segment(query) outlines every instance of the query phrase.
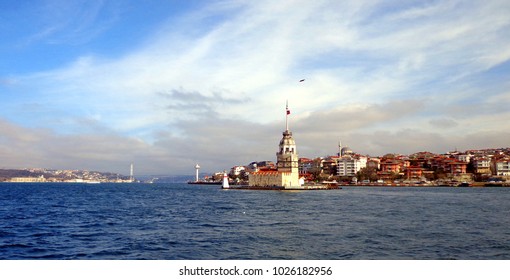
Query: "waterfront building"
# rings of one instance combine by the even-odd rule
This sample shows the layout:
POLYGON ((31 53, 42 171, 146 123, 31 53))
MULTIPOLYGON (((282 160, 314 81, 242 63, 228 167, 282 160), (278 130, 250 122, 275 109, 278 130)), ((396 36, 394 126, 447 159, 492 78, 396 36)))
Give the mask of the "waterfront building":
POLYGON ((497 176, 510 176, 510 157, 503 157, 505 158, 494 159, 493 162, 493 170, 494 170, 493 174, 497 176))
POLYGON ((429 160, 431 169, 434 170, 442 170, 446 169, 444 167, 445 162, 452 159, 444 155, 437 155, 435 156, 429 160))
POLYGON ((472 159, 473 167, 474 167, 474 171, 476 174, 485 175, 490 175, 491 173, 491 159, 486 157, 477 157, 472 159))
POLYGON ((457 155, 456 154, 455 158, 460 161, 462 161, 468 163, 470 162, 472 157, 473 157, 473 155, 469 153, 462 153, 457 155))
POLYGON ((299 173, 302 174, 307 174, 312 172, 315 165, 313 160, 308 158, 299 158, 298 161, 299 169, 299 173))
POLYGON ((338 172, 337 171, 338 167, 337 164, 340 157, 338 156, 329 156, 325 158, 324 158, 322 162, 322 169, 323 173, 330 175, 333 175, 338 172))
POLYGON ((277 160, 276 169, 257 169, 249 174, 249 185, 255 187, 262 186, 260 187, 269 186, 282 186, 286 188, 296 187, 300 185, 299 176, 298 154, 296 144, 288 125, 288 116, 290 113, 287 106, 286 111, 286 128, 283 134, 283 136, 279 144, 279 149, 276 154, 277 160))
POLYGON ((409 161, 411 166, 419 166, 425 168, 429 168, 431 164, 430 162, 432 158, 434 158, 436 155, 432 153, 428 152, 424 151, 426 152, 420 152, 412 154, 409 157, 409 161))
POLYGON ((258 169, 276 169, 276 166, 274 162, 272 161, 260 161, 258 162, 252 162, 246 166, 244 167, 246 168, 245 171, 250 172, 252 172, 258 169))
POLYGON ((426 170, 424 168, 417 166, 410 166, 405 169, 405 175, 408 180, 414 179, 417 180, 421 180, 423 176, 423 172, 426 170))
POLYGON ((380 165, 381 167, 381 171, 384 172, 395 173, 399 173, 401 170, 403 166, 403 165, 402 161, 398 160, 390 159, 386 159, 382 161, 381 161, 380 165))
POLYGON ((245 166, 235 166, 231 168, 230 174, 234 176, 237 176, 242 175, 240 174, 246 170, 245 166))
POLYGON ((25 183, 42 182, 46 182, 46 180, 44 176, 42 174, 41 176, 35 177, 15 177, 11 178, 10 182, 21 182, 25 183))
POLYGON ((337 176, 355 176, 357 172, 358 172, 363 168, 367 167, 367 157, 359 155, 355 155, 351 153, 346 153, 342 156, 337 159, 337 176))
POLYGON ((467 163, 453 158, 450 158, 443 161, 443 169, 446 173, 451 175, 452 176, 457 176, 462 174, 466 174, 467 167, 467 163))
POLYGON ((338 145, 339 152, 337 157, 331 157, 336 163, 336 172, 338 176, 355 176, 357 172, 363 168, 367 167, 367 163, 368 159, 367 157, 356 154, 347 146, 343 147, 340 141, 338 145))
POLYGON ((381 161, 379 158, 369 158, 367 161, 367 168, 371 168, 377 170, 379 170, 380 169, 380 165, 381 161))

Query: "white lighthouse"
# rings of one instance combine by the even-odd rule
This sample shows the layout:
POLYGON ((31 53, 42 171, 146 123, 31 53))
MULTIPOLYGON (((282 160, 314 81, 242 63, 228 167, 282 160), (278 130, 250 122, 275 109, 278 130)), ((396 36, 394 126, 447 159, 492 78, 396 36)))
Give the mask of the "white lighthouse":
POLYGON ((130 168, 130 182, 134 182, 134 165, 135 164, 131 163, 130 168))
POLYGON ((195 182, 198 182, 199 180, 199 171, 200 167, 199 164, 196 164, 195 168, 196 170, 195 182))

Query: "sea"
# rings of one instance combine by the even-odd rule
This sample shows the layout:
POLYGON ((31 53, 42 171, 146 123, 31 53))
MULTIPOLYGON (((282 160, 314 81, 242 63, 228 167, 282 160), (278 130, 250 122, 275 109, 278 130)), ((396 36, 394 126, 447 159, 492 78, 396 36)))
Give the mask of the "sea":
POLYGON ((143 260, 395 260, 510 260, 510 188, 388 187, 345 187, 339 190, 291 191, 223 190, 219 186, 172 183, 136 184, 0 183, 0 260, 143 260))

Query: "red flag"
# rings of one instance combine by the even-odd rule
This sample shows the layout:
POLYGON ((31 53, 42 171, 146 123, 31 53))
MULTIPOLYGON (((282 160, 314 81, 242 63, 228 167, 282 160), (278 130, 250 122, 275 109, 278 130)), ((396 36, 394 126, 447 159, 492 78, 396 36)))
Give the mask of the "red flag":
POLYGON ((286 109, 286 114, 289 115, 290 113, 290 111, 287 107, 286 109))

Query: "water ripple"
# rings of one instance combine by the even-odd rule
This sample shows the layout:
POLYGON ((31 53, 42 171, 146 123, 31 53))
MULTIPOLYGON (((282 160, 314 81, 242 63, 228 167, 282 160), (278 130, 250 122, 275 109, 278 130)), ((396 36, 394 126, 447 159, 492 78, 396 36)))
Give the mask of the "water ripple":
POLYGON ((302 192, 224 191, 214 186, 191 186, 183 184, 150 185, 128 184, 103 184, 95 186, 80 184, 4 184, 0 185, 0 259, 510 259, 510 189, 502 188, 346 188, 342 190, 327 192, 306 191, 302 192))

